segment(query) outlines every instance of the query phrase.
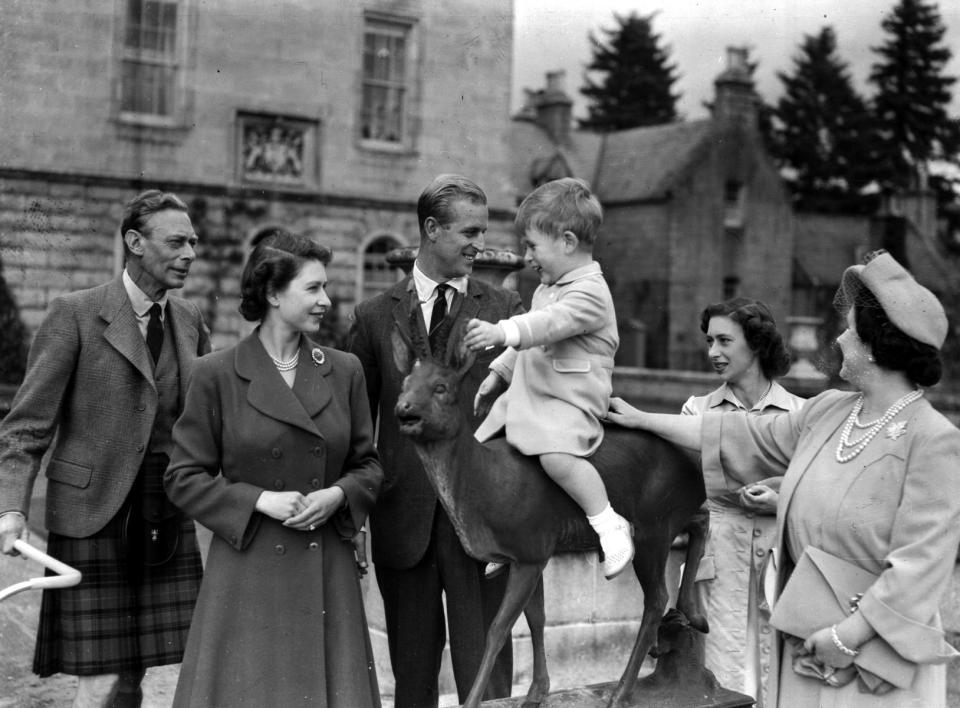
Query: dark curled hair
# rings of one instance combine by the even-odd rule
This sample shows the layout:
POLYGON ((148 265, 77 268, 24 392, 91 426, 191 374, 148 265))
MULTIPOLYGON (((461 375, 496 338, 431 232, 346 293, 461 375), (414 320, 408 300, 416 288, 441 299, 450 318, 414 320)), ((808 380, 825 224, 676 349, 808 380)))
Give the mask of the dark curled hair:
POLYGON ((877 365, 889 370, 900 371, 913 383, 920 386, 932 386, 940 380, 942 373, 942 365, 939 351, 932 346, 918 341, 903 332, 891 322, 881 307, 863 307, 855 306, 854 312, 857 335, 870 349, 877 365))
POLYGON ((326 266, 331 261, 332 253, 327 247, 318 244, 307 237, 282 231, 277 231, 260 240, 251 253, 241 275, 241 300, 239 311, 245 320, 253 322, 262 320, 269 308, 268 295, 283 290, 298 274, 304 262, 314 260, 326 266))
POLYGON ((774 379, 784 375, 790 370, 791 357, 777 328, 774 317, 767 306, 762 302, 745 298, 735 298, 710 305, 701 312, 700 327, 702 332, 708 333, 710 319, 714 317, 728 317, 742 327, 749 349, 757 354, 762 373, 768 379, 774 379))

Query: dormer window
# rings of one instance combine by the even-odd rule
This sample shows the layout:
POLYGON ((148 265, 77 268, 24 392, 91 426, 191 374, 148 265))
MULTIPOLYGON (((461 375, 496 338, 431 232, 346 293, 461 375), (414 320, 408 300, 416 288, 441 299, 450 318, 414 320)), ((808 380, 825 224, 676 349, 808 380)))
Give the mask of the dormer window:
POLYGON ((728 229, 739 229, 743 227, 744 223, 745 186, 741 182, 734 180, 729 180, 725 183, 724 190, 724 227, 728 229))

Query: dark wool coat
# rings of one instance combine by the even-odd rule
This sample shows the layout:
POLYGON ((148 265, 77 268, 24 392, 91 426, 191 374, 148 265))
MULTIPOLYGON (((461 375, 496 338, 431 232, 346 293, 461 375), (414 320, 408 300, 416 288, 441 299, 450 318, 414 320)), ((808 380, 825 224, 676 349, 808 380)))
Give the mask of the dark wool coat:
POLYGON ((295 384, 289 389, 254 333, 234 347, 198 361, 183 413, 174 429, 175 448, 164 480, 171 500, 214 532, 175 699, 174 706, 322 707, 359 708, 379 705, 379 692, 350 537, 360 528, 380 489, 382 474, 375 449, 362 368, 353 355, 317 346, 302 337, 295 384), (312 532, 297 531, 254 510, 262 491, 297 490, 304 494, 333 485, 342 487, 349 504, 328 523, 312 532))
MULTIPOLYGON (((400 433, 394 409, 408 369, 398 369, 393 350, 394 332, 398 333, 407 343, 411 341, 411 314, 419 305, 412 277, 408 276, 390 290, 358 305, 352 335, 351 349, 362 361, 367 382, 370 406, 379 424, 378 448, 386 462, 384 487, 371 518, 371 538, 373 561, 377 565, 400 570, 415 566, 423 556, 430 541, 434 517, 439 501, 412 443, 400 433)), ((494 323, 524 311, 517 292, 494 287, 470 277, 465 296, 458 296, 449 315, 454 321, 454 331, 473 317, 494 323)), ((473 401, 479 386, 489 373, 489 365, 503 349, 497 348, 479 353, 463 381, 459 401, 466 418, 474 428, 481 422, 473 414, 473 401)), ((416 317, 421 337, 427 338, 422 316, 416 317)))

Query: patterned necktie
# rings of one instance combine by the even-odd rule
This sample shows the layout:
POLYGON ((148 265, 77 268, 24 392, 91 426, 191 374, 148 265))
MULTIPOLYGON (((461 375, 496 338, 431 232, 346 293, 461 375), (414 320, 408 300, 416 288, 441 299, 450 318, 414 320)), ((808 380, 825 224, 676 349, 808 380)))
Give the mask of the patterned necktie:
POLYGON ((436 296, 432 311, 428 338, 431 352, 435 356, 439 356, 442 352, 445 342, 440 340, 440 334, 443 330, 439 329, 441 324, 445 318, 447 313, 447 308, 446 291, 452 287, 444 283, 440 284, 436 287, 436 296))
POLYGON ((162 347, 163 339, 163 327, 160 315, 161 313, 161 307, 158 303, 154 303, 149 310, 149 320, 147 328, 146 342, 155 366, 159 359, 162 347))
POLYGON ((447 304, 446 291, 452 287, 445 283, 442 283, 436 286, 436 296, 432 311, 430 329, 430 334, 434 333, 437 328, 446 316, 447 312, 447 304))

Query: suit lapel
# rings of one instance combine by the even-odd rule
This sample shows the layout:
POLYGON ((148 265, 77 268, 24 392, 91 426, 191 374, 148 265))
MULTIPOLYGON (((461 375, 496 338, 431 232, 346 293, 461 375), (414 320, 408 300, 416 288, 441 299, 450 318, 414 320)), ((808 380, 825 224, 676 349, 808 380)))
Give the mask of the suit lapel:
MULTIPOLYGON (((815 419, 816 430, 806 440, 802 434, 790 466, 793 473, 785 476, 782 483, 778 508, 778 527, 782 536, 784 529, 784 521, 788 513, 792 497, 799 483, 820 451, 833 437, 844 422, 850 411, 847 402, 852 403, 852 398, 845 397, 833 404, 831 409, 826 411, 815 419)), ((805 416, 805 421, 811 419, 805 416)))
POLYGON ((180 401, 185 400, 186 392, 191 366, 198 356, 199 336, 196 326, 191 326, 193 318, 185 304, 178 299, 171 297, 168 300, 167 310, 174 339, 180 376, 180 401))
MULTIPOLYGON (((267 416, 300 428, 321 438, 319 431, 296 394, 286 384, 274 366, 259 340, 256 330, 238 344, 235 359, 235 365, 238 376, 249 381, 247 399, 252 407, 267 416)), ((306 372, 305 377, 310 380, 304 383, 302 387, 308 386, 317 377, 322 378, 318 372, 307 371, 308 368, 316 368, 310 358, 310 351, 303 346, 302 340, 299 355, 297 379, 306 372)), ((317 392, 311 392, 306 396, 310 400, 324 398, 317 392)), ((328 403, 330 398, 328 388, 326 399, 328 403)), ((316 408, 318 403, 312 403, 311 407, 316 408)))
POLYGON ((330 359, 321 348, 316 346, 307 338, 301 337, 300 362, 292 391, 299 400, 309 418, 313 419, 329 404, 333 396, 333 390, 327 377, 332 373, 332 365, 330 359))
POLYGON ((415 315, 420 341, 427 342, 428 335, 419 305, 412 277, 408 276, 405 280, 400 282, 393 290, 392 295, 394 302, 392 317, 398 331, 410 349, 416 353, 417 349, 413 343, 415 335, 411 328, 411 314, 415 315))
POLYGON ((132 364, 155 389, 153 367, 149 359, 149 353, 127 293, 123 285, 122 278, 118 277, 112 281, 99 316, 108 323, 104 331, 104 339, 132 364))

